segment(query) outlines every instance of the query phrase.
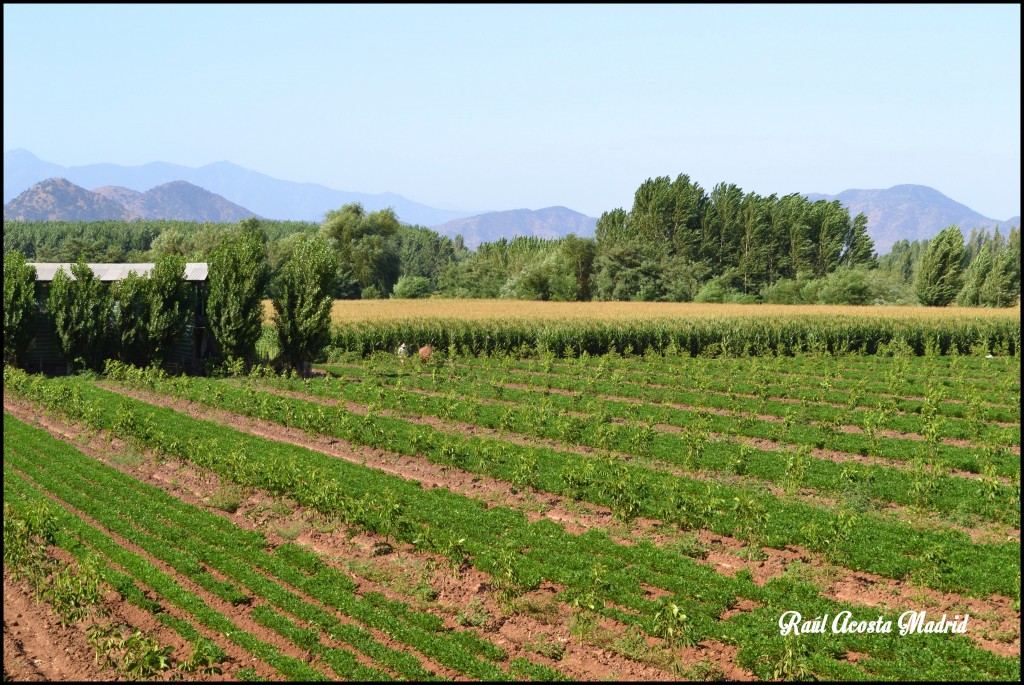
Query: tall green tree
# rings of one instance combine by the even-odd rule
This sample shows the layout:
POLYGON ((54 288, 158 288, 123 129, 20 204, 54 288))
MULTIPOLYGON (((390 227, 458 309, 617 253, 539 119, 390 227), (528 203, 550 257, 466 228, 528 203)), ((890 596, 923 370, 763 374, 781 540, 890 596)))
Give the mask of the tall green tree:
POLYGON ((321 234, 330 241, 338 255, 340 273, 350 275, 358 284, 361 293, 368 291, 384 296, 389 293, 400 275, 400 258, 397 246, 392 238, 401 226, 393 210, 389 208, 370 213, 365 212, 360 203, 348 203, 338 210, 329 210, 321 227, 321 234))
POLYGON ((393 238, 399 259, 400 277, 419 277, 428 279, 432 290, 437 288, 440 273, 450 264, 468 256, 470 252, 449 237, 441 235, 427 228, 419 226, 400 226, 393 238))
POLYGON ((284 264, 273 285, 274 322, 282 358, 303 376, 310 375, 312 361, 318 356, 329 340, 330 317, 337 272, 337 257, 321 236, 313 236, 300 243, 295 249, 290 259, 284 264))
POLYGON ((740 208, 740 224, 741 230, 739 248, 738 269, 742 277, 742 288, 744 293, 758 292, 764 283, 769 280, 768 262, 766 253, 770 245, 768 238, 770 223, 769 200, 761 197, 754 192, 744 196, 740 208))
POLYGON ((225 236, 211 254, 209 262, 209 292, 207 312, 211 332, 225 358, 242 360, 248 368, 256 358, 256 344, 262 332, 263 310, 262 300, 269 283, 271 273, 265 247, 265 237, 257 222, 245 220, 234 230, 225 236))
POLYGON ((963 285, 964 240, 960 228, 954 224, 943 229, 928 245, 923 254, 916 273, 915 291, 921 304, 928 306, 947 306, 956 298, 963 285))
POLYGON ((982 306, 999 307, 1011 306, 1018 300, 1020 292, 1020 275, 1016 263, 1019 258, 1019 251, 1016 255, 1009 245, 997 249, 993 248, 992 266, 980 287, 979 296, 979 302, 982 306))
POLYGON ((188 283, 184 280, 186 263, 184 256, 173 254, 164 254, 158 257, 148 279, 146 290, 148 309, 146 337, 150 361, 159 365, 163 363, 178 343, 186 329, 190 315, 188 283))
POLYGON ((738 265, 738 247, 742 233, 741 207, 743 199, 743 190, 734 184, 719 183, 712 189, 705 219, 704 241, 706 258, 716 266, 719 273, 723 273, 727 268, 738 265))
POLYGON ((132 271, 123 278, 111 284, 110 294, 111 298, 110 356, 127 363, 143 366, 150 364, 148 333, 149 314, 148 279, 132 271))
POLYGON ((814 277, 821 278, 833 271, 839 266, 845 239, 848 233, 849 218, 848 211, 843 208, 838 200, 830 202, 821 200, 811 204, 808 212, 805 216, 813 249, 813 258, 812 265, 814 277))
POLYGON ((874 244, 867 232, 867 216, 859 212, 850 224, 843 242, 842 254, 839 261, 840 265, 849 267, 864 266, 873 267, 877 265, 877 260, 874 250, 874 244))
POLYGON ((71 265, 71 277, 62 269, 58 269, 52 281, 47 306, 53 317, 57 334, 69 372, 83 365, 98 371, 106 354, 105 341, 108 335, 110 312, 108 292, 86 263, 79 262, 71 265))
POLYGON ((30 347, 35 334, 35 319, 37 307, 35 298, 36 268, 28 263, 24 254, 16 249, 4 254, 4 364, 23 365, 25 361, 25 356, 30 347))

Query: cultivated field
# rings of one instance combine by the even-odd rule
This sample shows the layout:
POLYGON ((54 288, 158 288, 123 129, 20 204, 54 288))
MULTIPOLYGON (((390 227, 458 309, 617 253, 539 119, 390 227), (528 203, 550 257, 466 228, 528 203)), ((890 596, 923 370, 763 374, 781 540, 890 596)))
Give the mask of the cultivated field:
POLYGON ((45 379, 5 370, 5 676, 69 679, 126 676, 258 679, 755 679, 1018 680, 1020 671, 1020 356, 907 356, 894 346, 891 356, 696 357, 684 356, 458 356, 439 351, 427 364, 389 354, 340 354, 314 379, 284 379, 259 372, 248 378, 174 378, 117 366, 104 378, 45 379), (808 621, 847 610, 855 622, 892 621, 893 632, 780 635, 779 617, 796 610, 808 621), (925 610, 928 620, 969 616, 965 634, 898 634, 901 614, 925 610))
MULTIPOLYGON (((425 299, 335 300, 332 310, 332 322, 336 324, 414 319, 437 319, 467 321, 502 319, 548 320, 617 320, 753 318, 787 319, 809 317, 852 317, 882 319, 943 320, 963 320, 988 319, 1020 321, 1020 309, 932 307, 790 305, 645 302, 550 302, 514 300, 429 298, 425 299)), ((270 300, 264 300, 264 308, 268 324, 273 313, 270 300)))

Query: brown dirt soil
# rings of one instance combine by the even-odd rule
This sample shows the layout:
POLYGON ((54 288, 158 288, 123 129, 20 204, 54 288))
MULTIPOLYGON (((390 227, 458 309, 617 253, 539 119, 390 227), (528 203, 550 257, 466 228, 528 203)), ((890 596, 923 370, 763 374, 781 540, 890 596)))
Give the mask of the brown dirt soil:
POLYGON ((966 633, 985 649, 1004 657, 1019 657, 1021 648, 1020 627, 1020 612, 1012 610, 1012 602, 1009 598, 994 596, 983 600, 901 584, 879 576, 862 572, 851 572, 830 586, 826 595, 834 599, 874 607, 882 607, 895 611, 926 610, 930 621, 944 614, 951 618, 957 614, 970 614, 966 633))
POLYGON ((4 680, 51 681, 109 681, 118 679, 118 674, 111 668, 101 668, 94 663, 95 653, 86 641, 84 632, 75 626, 61 626, 46 603, 34 603, 27 581, 14 582, 5 566, 4 572, 3 601, 4 680))

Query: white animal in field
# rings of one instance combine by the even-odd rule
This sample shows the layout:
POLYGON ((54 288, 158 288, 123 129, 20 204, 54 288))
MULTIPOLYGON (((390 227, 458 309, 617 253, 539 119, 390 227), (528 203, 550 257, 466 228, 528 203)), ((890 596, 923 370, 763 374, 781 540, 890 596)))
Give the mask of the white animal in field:
POLYGON ((397 355, 402 358, 406 358, 411 354, 408 347, 404 342, 397 348, 397 355))

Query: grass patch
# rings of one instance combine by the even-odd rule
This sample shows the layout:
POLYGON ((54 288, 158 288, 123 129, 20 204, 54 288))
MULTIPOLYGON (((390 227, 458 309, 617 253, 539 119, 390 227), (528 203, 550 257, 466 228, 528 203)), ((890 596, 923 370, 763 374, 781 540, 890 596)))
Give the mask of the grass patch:
POLYGON ((526 615, 545 625, 554 625, 560 623, 562 612, 562 604, 553 598, 541 599, 526 597, 520 597, 513 601, 510 608, 512 613, 526 615))
POLYGON ((295 540, 301 533, 306 525, 301 521, 281 521, 269 524, 269 529, 288 540, 295 540))
POLYGON ((489 623, 491 616, 479 598, 473 598, 462 611, 457 614, 455 618, 456 623, 460 626, 469 626, 483 628, 489 623))
POLYGON ((560 640, 556 640, 545 633, 539 633, 535 639, 522 645, 526 650, 556 661, 561 660, 564 655, 565 649, 565 644, 560 640))
POLYGON ((236 512, 248 496, 248 494, 244 488, 235 484, 221 484, 208 498, 208 502, 211 507, 232 514, 236 512))
POLYGON ((121 452, 112 452, 107 456, 112 463, 131 468, 136 468, 147 461, 147 457, 136 450, 131 449, 121 452))

